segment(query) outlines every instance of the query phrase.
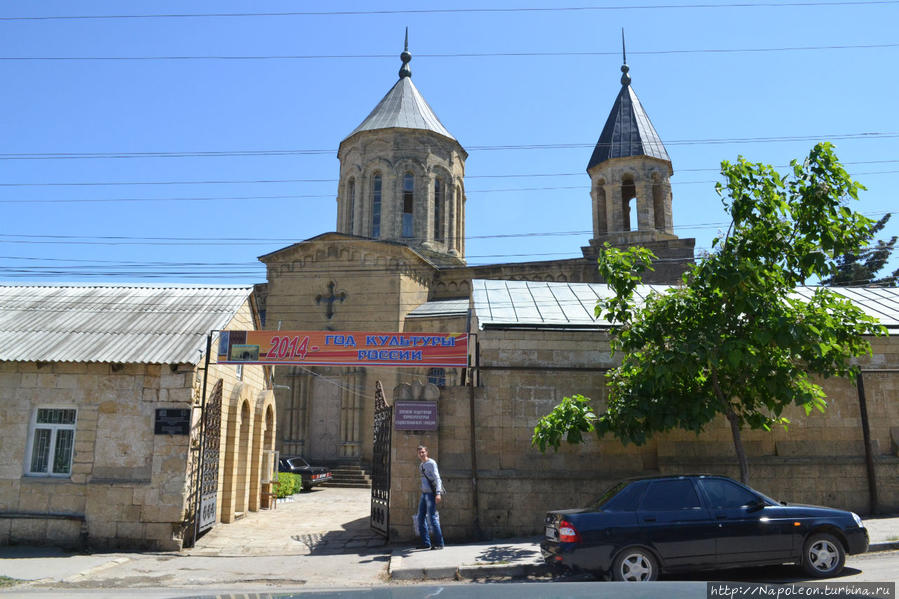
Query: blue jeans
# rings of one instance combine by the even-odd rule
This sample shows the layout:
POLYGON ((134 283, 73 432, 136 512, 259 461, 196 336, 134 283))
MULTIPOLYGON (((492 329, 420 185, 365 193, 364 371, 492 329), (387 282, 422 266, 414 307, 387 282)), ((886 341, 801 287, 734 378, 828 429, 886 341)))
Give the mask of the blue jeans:
POLYGON ((444 546, 444 541, 439 522, 439 517, 436 510, 435 494, 423 492, 420 499, 417 522, 423 544, 428 546, 433 545, 428 528, 434 536, 433 542, 435 546, 444 546))

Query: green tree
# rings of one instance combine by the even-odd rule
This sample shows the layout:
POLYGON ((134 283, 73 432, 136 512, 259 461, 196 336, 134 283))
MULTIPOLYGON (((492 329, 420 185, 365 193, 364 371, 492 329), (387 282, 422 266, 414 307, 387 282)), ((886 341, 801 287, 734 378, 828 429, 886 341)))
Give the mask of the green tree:
POLYGON ((644 444, 653 434, 678 428, 700 433, 716 416, 723 413, 730 426, 742 481, 749 483, 749 468, 741 438, 742 428, 765 429, 789 423, 781 414, 791 404, 804 406, 806 413, 826 406, 824 390, 815 381, 818 377, 855 376, 852 359, 871 352, 865 335, 882 333, 882 328, 858 308, 826 288, 818 288, 808 297, 798 299, 793 290, 811 277, 827 278, 836 270, 836 257, 858 250, 871 236, 872 221, 845 206, 863 188, 851 179, 835 157, 831 144, 818 144, 803 163, 792 161, 790 175, 782 177, 771 166, 750 163, 740 157, 736 163, 722 162, 722 173, 727 183, 715 186, 732 221, 727 234, 713 241, 713 249, 684 275, 682 285, 648 296, 643 306, 634 300, 634 291, 655 256, 645 247, 623 251, 606 246, 599 259, 599 272, 615 293, 598 304, 595 311, 614 324, 610 334, 613 354, 621 353, 621 364, 607 373, 608 407, 603 413, 595 409, 590 399, 581 395, 566 398, 538 423, 531 442, 542 450, 559 447, 562 440, 579 444, 587 433, 610 434, 627 443, 644 444))
MULTIPOLYGON (((856 252, 851 252, 839 257, 836 266, 836 270, 828 279, 822 280, 822 284, 832 286, 851 286, 872 285, 888 287, 895 287, 899 278, 899 267, 889 275, 876 279, 877 274, 881 271, 889 260, 897 242, 897 236, 892 236, 889 241, 877 240, 875 244, 861 249, 856 252)), ((887 213, 872 226, 870 240, 882 230, 891 217, 891 213, 887 213)))

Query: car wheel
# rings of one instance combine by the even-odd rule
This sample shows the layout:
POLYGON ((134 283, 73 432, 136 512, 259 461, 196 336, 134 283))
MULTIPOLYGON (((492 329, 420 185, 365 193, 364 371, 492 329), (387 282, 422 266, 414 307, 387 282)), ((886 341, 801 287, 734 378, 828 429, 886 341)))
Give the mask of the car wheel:
POLYGON ((304 492, 308 492, 311 491, 312 487, 313 486, 309 483, 303 483, 302 485, 302 489, 304 492))
POLYGON ((837 575, 843 568, 845 561, 845 552, 841 542, 831 534, 825 533, 817 533, 809 537, 805 543, 802 558, 802 566, 805 573, 813 577, 823 578, 837 575))
POLYGON ((629 547, 620 552, 614 561, 611 575, 614 581, 630 581, 637 582, 658 580, 659 568, 657 560, 648 550, 638 547, 629 547))

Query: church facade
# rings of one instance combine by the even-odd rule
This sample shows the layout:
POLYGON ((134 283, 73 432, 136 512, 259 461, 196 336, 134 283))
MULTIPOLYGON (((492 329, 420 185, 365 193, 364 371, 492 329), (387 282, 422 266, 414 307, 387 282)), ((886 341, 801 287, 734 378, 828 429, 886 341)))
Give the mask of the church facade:
MULTIPOLYGON (((673 172, 669 156, 632 88, 627 65, 622 67, 622 85, 588 164, 585 200, 592 203, 593 237, 576 259, 468 266, 465 260, 465 149, 446 128, 413 83, 408 48, 402 54, 398 80, 366 118, 338 146, 340 166, 335 230, 260 257, 267 268, 267 283, 257 286, 257 296, 265 315, 266 328, 288 330, 465 332, 469 326, 469 304, 473 279, 570 282, 598 282, 596 259, 603 242, 624 248, 636 244, 650 247, 659 258, 649 283, 674 283, 693 258, 694 239, 679 239, 673 232, 672 194, 669 179, 673 172)), ((344 460, 368 463, 371 458, 371 402, 376 378, 389 390, 403 383, 428 380, 444 388, 460 382, 460 373, 439 370, 281 367, 276 368, 280 452, 327 462, 344 460)))
MULTIPOLYGON (((529 443, 536 423, 566 396, 579 393, 592 397, 600 410, 606 398, 604 373, 618 363, 609 350, 608 324, 595 320, 593 306, 609 289, 599 281, 596 260, 602 245, 649 247, 658 258, 645 284, 676 284, 693 259, 695 239, 679 239, 673 232, 675 213, 670 181, 673 171, 670 157, 633 89, 627 64, 622 67, 621 86, 586 168, 585 201, 591 201, 593 236, 575 259, 469 266, 465 259, 465 150, 439 119, 412 82, 409 53, 405 51, 397 82, 362 123, 340 144, 336 229, 264 256, 268 281, 256 289, 267 329, 455 333, 470 332, 470 369, 275 367, 279 451, 328 463, 381 461, 373 441, 375 382, 381 381, 388 401, 437 401, 438 430, 429 432, 394 430, 390 447, 389 532, 391 539, 413 538, 410 520, 418 501, 416 445, 425 444, 438 461, 451 499, 440 510, 447 539, 540 534, 546 510, 582 505, 625 476, 703 472, 739 476, 728 427, 722 417, 699 436, 682 430, 659 435, 640 448, 607 438, 543 455, 529 443)), ((872 340, 874 354, 862 364, 862 388, 840 378, 824 384, 830 406, 825 416, 792 410, 790 431, 744 432, 755 487, 783 500, 832 505, 865 513, 899 508, 899 428, 888 424, 899 421, 899 349, 899 291, 878 289, 843 293, 886 325, 892 334, 872 340)))

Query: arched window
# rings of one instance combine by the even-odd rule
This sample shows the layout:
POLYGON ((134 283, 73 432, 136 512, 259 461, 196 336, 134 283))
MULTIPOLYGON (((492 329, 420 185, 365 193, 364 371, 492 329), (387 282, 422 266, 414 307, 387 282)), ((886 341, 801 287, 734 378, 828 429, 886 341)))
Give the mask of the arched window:
POLYGON ((414 237, 413 217, 414 205, 414 176, 410 173, 406 173, 403 177, 403 202, 402 225, 402 237, 414 237))
POLYGON ((637 217, 637 201, 630 201, 636 199, 636 188, 633 178, 627 175, 622 178, 621 190, 622 210, 622 231, 626 232, 637 229, 638 220, 637 217))
POLYGON ((653 172, 652 181, 652 194, 654 214, 654 224, 656 229, 660 231, 666 231, 665 197, 659 175, 653 172))
POLYGON ((596 184, 597 210, 597 228, 596 235, 602 235, 608 233, 607 207, 606 202, 605 179, 599 179, 596 184))
POLYGON ((376 238, 380 238, 381 210, 382 188, 382 178, 380 174, 375 174, 372 178, 372 216, 371 237, 376 238))
POLYGON ((347 231, 350 235, 354 233, 354 221, 355 199, 355 181, 352 177, 347 184, 347 231))
POLYGON ((442 241, 444 238, 444 185, 441 179, 436 178, 434 188, 434 236, 435 240, 442 241))

